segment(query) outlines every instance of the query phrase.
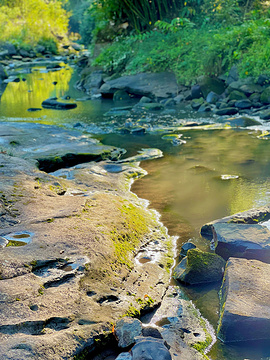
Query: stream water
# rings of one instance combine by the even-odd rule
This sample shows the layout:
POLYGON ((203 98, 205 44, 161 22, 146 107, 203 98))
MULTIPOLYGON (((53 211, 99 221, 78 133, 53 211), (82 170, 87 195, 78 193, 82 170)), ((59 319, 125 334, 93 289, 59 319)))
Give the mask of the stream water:
MULTIPOLYGON (((139 136, 115 133, 113 129, 127 120, 104 117, 105 113, 115 104, 109 100, 91 100, 81 101, 86 95, 74 89, 74 85, 78 77, 69 65, 58 71, 48 72, 42 67, 33 69, 32 73, 20 75, 27 80, 16 83, 9 83, 0 101, 0 121, 24 121, 72 127, 76 124, 83 124, 84 130, 94 134, 105 144, 126 148, 128 156, 133 155, 142 148, 160 148, 165 156, 159 159, 142 163, 142 167, 147 170, 148 175, 134 183, 132 189, 137 195, 150 201, 150 206, 160 212, 162 221, 171 235, 179 235, 178 251, 182 244, 190 239, 202 249, 208 249, 210 242, 200 237, 200 229, 203 224, 212 220, 238 212, 270 203, 270 141, 258 139, 256 129, 242 130, 229 129, 204 131, 195 129, 181 131, 186 144, 174 146, 169 142, 162 139, 163 132, 155 132, 139 136), (78 106, 75 110, 63 111, 44 109, 33 112, 28 111, 29 108, 41 108, 42 101, 53 96, 60 98, 68 96, 77 101, 78 106), (238 175, 235 179, 222 179, 222 175, 238 175)), ((230 359, 235 360, 263 360, 270 359, 270 345, 265 343, 225 345, 218 341, 208 355, 214 360, 230 359)), ((218 320, 218 291, 221 284, 211 284, 207 286, 182 287, 183 291, 191 298, 202 314, 215 328, 218 320)), ((179 108, 172 118, 167 114, 161 115, 157 114, 149 115, 149 119, 164 125, 168 120, 176 122, 178 118, 191 119, 197 115, 179 108)))

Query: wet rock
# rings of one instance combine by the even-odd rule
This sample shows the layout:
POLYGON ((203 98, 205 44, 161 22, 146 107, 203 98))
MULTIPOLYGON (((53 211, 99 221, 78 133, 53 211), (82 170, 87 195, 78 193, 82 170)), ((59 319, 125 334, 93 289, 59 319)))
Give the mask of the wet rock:
POLYGON ((150 337, 138 337, 136 340, 136 344, 132 347, 131 352, 132 356, 132 360, 147 360, 152 359, 167 360, 171 360, 172 358, 170 353, 166 346, 164 344, 164 340, 150 337))
MULTIPOLYGON (((253 93, 249 98, 250 102, 251 100, 253 104, 254 107, 255 105, 255 104, 260 102, 260 99, 261 94, 259 93, 253 93)), ((258 107, 262 106, 264 106, 260 103, 260 106, 258 107)))
POLYGON ((226 107, 222 109, 221 108, 215 111, 216 114, 221 116, 226 115, 233 115, 239 112, 238 111, 236 108, 230 107, 226 107))
POLYGON ((270 262, 270 231, 266 227, 256 224, 235 224, 231 223, 227 224, 221 223, 216 223, 212 225, 213 233, 213 238, 216 244, 216 253, 220 255, 226 260, 230 257, 241 257, 249 259, 258 259, 266 262, 270 262))
POLYGON ((235 107, 239 108, 240 109, 250 109, 253 105, 251 101, 247 99, 242 99, 244 100, 239 100, 235 102, 235 107))
POLYGON ((239 259, 235 258, 229 258, 224 275, 224 280, 221 289, 220 305, 221 311, 217 334, 219 339, 225 342, 232 342, 256 340, 266 339, 270 339, 270 308, 269 304, 270 290, 270 265, 254 260, 239 259))
POLYGON ((106 116, 129 116, 130 114, 130 110, 133 108, 130 106, 126 106, 124 107, 118 107, 112 108, 107 112, 103 115, 106 116))
POLYGON ((210 105, 206 103, 205 103, 203 104, 202 104, 198 110, 198 112, 208 112, 212 111, 212 109, 210 105))
POLYGON ((139 96, 146 96, 152 98, 166 98, 177 95, 178 89, 177 82, 174 74, 165 72, 161 73, 142 73, 134 75, 128 76, 123 76, 117 79, 107 81, 101 86, 100 91, 102 95, 106 97, 111 96, 118 90, 123 90, 128 92, 131 94, 139 96))
POLYGON ((197 249, 191 249, 187 251, 187 255, 179 264, 174 271, 173 277, 178 280, 192 285, 197 284, 203 283, 214 282, 221 280, 224 270, 225 265, 225 261, 219 256, 215 254, 201 251, 197 249))
POLYGON ((41 105, 42 105, 43 108, 46 108, 58 110, 66 110, 73 109, 77 107, 77 104, 73 103, 66 103, 60 102, 56 100, 52 99, 54 98, 50 98, 48 99, 43 101, 41 105))
POLYGON ((115 335, 118 341, 118 346, 122 348, 126 348, 133 344, 135 344, 135 337, 136 337, 142 334, 142 324, 140 320, 128 317, 124 317, 116 323, 115 328, 115 335))
POLYGON ((187 242, 183 244, 181 248, 180 255, 181 256, 186 256, 188 251, 188 250, 193 249, 197 248, 196 247, 196 245, 195 245, 191 242, 187 242))
POLYGON ((258 121, 252 118, 250 118, 246 116, 240 116, 242 117, 223 119, 218 120, 222 123, 228 124, 229 125, 233 127, 245 127, 257 125, 261 125, 262 124, 258 121))
POLYGON ((8 56, 11 57, 17 55, 17 51, 14 45, 10 43, 5 43, 1 45, 1 48, 6 51, 8 52, 8 56))
POLYGON ((143 108, 149 111, 161 110, 164 109, 164 105, 160 103, 144 103, 143 106, 143 108))
POLYGON ((243 85, 254 85, 254 79, 251 77, 247 77, 249 78, 241 79, 234 81, 229 85, 228 90, 231 91, 235 90, 242 91, 240 90, 243 85))

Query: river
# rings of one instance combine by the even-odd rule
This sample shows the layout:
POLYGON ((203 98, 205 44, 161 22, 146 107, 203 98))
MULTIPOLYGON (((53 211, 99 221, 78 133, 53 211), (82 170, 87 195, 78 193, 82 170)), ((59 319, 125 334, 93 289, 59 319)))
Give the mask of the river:
MULTIPOLYGON (((128 119, 107 117, 103 115, 115 104, 110 100, 85 100, 85 94, 76 90, 74 86, 78 78, 72 67, 67 66, 59 71, 47 72, 44 67, 34 68, 32 73, 21 75, 26 80, 15 83, 9 83, 1 99, 0 106, 0 121, 36 122, 71 127, 82 126, 85 131, 92 133, 105 144, 122 147, 127 150, 126 156, 133 155, 142 148, 158 148, 163 151, 164 157, 156 160, 146 161, 141 166, 149 172, 147 176, 136 181, 131 189, 140 197, 150 201, 150 207, 159 211, 163 223, 168 229, 170 235, 177 235, 179 238, 177 252, 183 243, 190 239, 201 249, 208 249, 210 242, 200 237, 200 229, 203 224, 218 218, 270 203, 270 142, 257 138, 258 133, 253 129, 244 130, 238 129, 205 130, 192 129, 181 132, 186 143, 179 146, 174 146, 162 138, 163 133, 158 131, 139 136, 116 133, 115 129, 123 124, 128 119), (61 111, 46 109, 33 112, 27 110, 31 108, 41 108, 42 101, 53 96, 60 98, 69 97, 77 101, 77 108, 69 111, 61 111), (237 175, 236 179, 222 179, 222 175, 237 175)), ((218 341, 208 355, 213 360, 245 360, 265 360, 270 358, 270 344, 261 343, 233 345, 225 345, 218 341)), ((185 293, 191 298, 202 314, 216 328, 219 307, 218 298, 219 284, 211 284, 207 286, 185 287, 179 284, 185 293)), ((149 116, 158 125, 172 119, 168 114, 161 115, 157 113, 149 116)), ((173 114, 174 122, 176 117, 191 119, 197 115, 179 108, 177 113, 173 114)))

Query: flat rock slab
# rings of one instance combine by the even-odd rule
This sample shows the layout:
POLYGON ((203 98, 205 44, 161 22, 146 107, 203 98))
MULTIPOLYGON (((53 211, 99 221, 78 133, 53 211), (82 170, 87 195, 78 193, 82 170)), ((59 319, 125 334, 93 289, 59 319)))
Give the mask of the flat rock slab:
POLYGON ((213 238, 216 244, 217 243, 215 251, 224 258, 227 259, 230 257, 243 257, 249 259, 257 259, 270 263, 270 232, 267 228, 257 224, 230 224, 218 223, 213 225, 213 238))
POLYGON ((20 157, 27 160, 31 160, 38 163, 39 169, 47 172, 51 172, 61 168, 70 167, 83 162, 100 160, 107 157, 115 158, 113 154, 116 148, 114 147, 103 145, 89 135, 83 134, 79 131, 74 129, 66 129, 54 126, 40 124, 3 122, 0 125, 0 145, 4 151, 10 155, 20 157))
POLYGON ((119 90, 123 90, 131 94, 139 96, 147 96, 153 98, 166 98, 176 96, 178 91, 178 87, 174 73, 163 72, 161 73, 142 73, 134 75, 128 76, 124 76, 114 80, 110 80, 106 82, 101 86, 100 91, 103 96, 113 96, 114 93, 119 90))
POLYGON ((212 225, 214 225, 218 223, 226 223, 249 224, 258 224, 258 222, 262 222, 266 221, 270 219, 270 206, 263 206, 263 207, 252 209, 242 212, 237 213, 220 219, 215 220, 202 226, 201 231, 201 235, 203 236, 212 238, 213 236, 213 229, 212 225))
POLYGON ((221 312, 218 330, 218 336, 222 341, 227 342, 246 341, 264 339, 270 339, 270 306, 269 302, 270 294, 270 265, 256 260, 250 260, 234 258, 230 258, 227 264, 224 277, 224 281, 221 290, 221 312))

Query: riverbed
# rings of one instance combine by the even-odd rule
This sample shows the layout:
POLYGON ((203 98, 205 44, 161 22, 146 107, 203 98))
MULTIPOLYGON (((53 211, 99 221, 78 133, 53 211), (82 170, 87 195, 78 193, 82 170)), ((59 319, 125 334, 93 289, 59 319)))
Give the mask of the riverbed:
MULTIPOLYGON (((133 183, 132 189, 139 197, 149 200, 150 206, 161 214, 161 220, 168 229, 170 235, 179 236, 177 251, 179 252, 181 244, 191 239, 200 249, 209 250, 209 241, 200 236, 200 227, 212 220, 254 207, 262 206, 270 203, 270 174, 269 157, 270 145, 269 141, 256 137, 261 133, 257 128, 244 129, 216 129, 202 130, 194 128, 177 131, 185 142, 175 147, 170 141, 161 139, 166 132, 166 124, 179 126, 181 120, 214 122, 205 115, 201 117, 181 105, 172 112, 163 113, 157 112, 147 114, 152 130, 143 135, 122 134, 117 130, 131 118, 105 116, 105 114, 115 105, 112 100, 89 100, 85 94, 75 89, 75 84, 78 78, 72 67, 63 65, 61 70, 51 72, 42 67, 33 68, 31 73, 20 75, 25 81, 9 83, 1 99, 0 106, 0 121, 36 122, 46 124, 52 124, 69 128, 78 127, 87 132, 92 133, 105 144, 127 149, 125 156, 132 156, 143 148, 159 148, 165 155, 159 159, 143 162, 141 165, 149 174, 133 183), (56 97, 74 102, 78 105, 76 109, 65 111, 42 109, 41 102, 50 97, 56 97), (29 108, 40 108, 32 113, 29 108)), ((208 355, 213 360, 222 359, 249 360, 270 359, 270 349, 268 344, 245 344, 230 346, 217 342, 208 355)), ((195 287, 184 287, 179 284, 184 292, 191 298, 202 314, 216 328, 219 307, 218 298, 219 284, 195 287)))

